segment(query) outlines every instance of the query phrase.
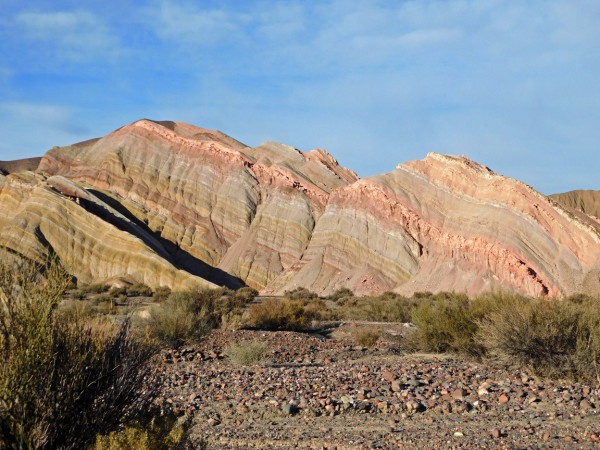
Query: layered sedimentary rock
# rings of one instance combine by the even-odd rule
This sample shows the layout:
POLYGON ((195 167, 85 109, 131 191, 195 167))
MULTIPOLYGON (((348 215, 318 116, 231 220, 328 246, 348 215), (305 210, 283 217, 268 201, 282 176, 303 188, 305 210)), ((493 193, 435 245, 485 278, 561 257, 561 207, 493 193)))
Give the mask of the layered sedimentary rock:
POLYGON ((83 283, 123 276, 154 286, 226 285, 232 287, 248 285, 269 293, 280 293, 301 285, 324 295, 344 286, 362 294, 392 290, 402 292, 455 290, 475 294, 490 290, 506 289, 532 295, 556 297, 582 292, 600 294, 600 223, 593 219, 592 202, 572 204, 588 214, 557 203, 516 180, 506 178, 467 158, 430 154, 425 159, 400 165, 392 172, 360 180, 324 150, 302 152, 287 145, 269 142, 253 149, 219 132, 181 123, 140 120, 98 139, 48 151, 35 172, 19 172, 0 178, 0 245, 37 258, 54 251, 83 283))
POLYGON ((174 289, 184 289, 199 286, 211 287, 215 285, 176 268, 168 260, 168 255, 152 237, 146 234, 127 219, 102 201, 70 181, 61 177, 46 178, 30 171, 6 176, 0 175, 0 217, 1 243, 4 247, 24 255, 28 258, 42 262, 53 256, 82 283, 98 282, 118 278, 146 284, 152 287, 168 286, 174 289))
POLYGON ((191 272, 217 282, 233 286, 245 284, 260 288, 300 259, 310 239, 315 222, 324 210, 331 190, 356 180, 356 175, 340 167, 330 155, 321 150, 304 153, 283 144, 268 143, 256 148, 250 148, 221 133, 179 123, 141 120, 118 130, 101 139, 49 151, 40 162, 39 172, 46 175, 61 175, 101 194, 120 204, 164 241, 170 243, 173 256, 176 262, 191 272))
POLYGON ((291 270, 270 286, 277 291, 303 285, 319 292, 329 292, 340 287, 348 287, 358 292, 393 290, 403 292, 453 290, 476 294, 487 290, 508 289, 532 295, 560 296, 580 292, 599 292, 600 227, 592 220, 571 213, 522 183, 496 174, 487 168, 463 157, 452 157, 431 153, 423 160, 400 165, 393 172, 362 180, 334 192, 323 215, 316 225, 311 242, 302 260, 291 270))

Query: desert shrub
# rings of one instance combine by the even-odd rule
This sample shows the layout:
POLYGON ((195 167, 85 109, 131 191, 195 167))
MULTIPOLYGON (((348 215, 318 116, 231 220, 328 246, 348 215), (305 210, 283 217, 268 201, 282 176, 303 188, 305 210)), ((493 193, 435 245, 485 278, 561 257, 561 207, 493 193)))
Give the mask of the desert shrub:
POLYGON ((226 288, 219 289, 205 289, 183 292, 172 292, 167 299, 151 308, 149 317, 141 323, 143 332, 153 340, 163 345, 170 346, 177 346, 200 339, 212 329, 225 324, 229 327, 233 327, 241 322, 241 317, 245 306, 254 298, 253 291, 243 291, 239 294, 226 288))
POLYGON ((86 298, 86 293, 79 289, 72 289, 69 294, 72 299, 82 300, 86 298))
POLYGON ((115 298, 112 294, 108 292, 106 292, 102 293, 96 294, 91 297, 91 301, 92 301, 97 304, 111 301, 115 298))
POLYGON ((249 307, 245 319, 248 326, 260 329, 269 330, 302 330, 307 328, 313 321, 320 320, 322 317, 319 310, 320 304, 298 300, 284 299, 269 299, 259 304, 254 304, 249 307))
POLYGON ((515 296, 503 298, 482 322, 479 334, 480 338, 490 353, 500 360, 528 368, 538 375, 549 377, 567 377, 589 379, 597 378, 600 361, 600 302, 589 298, 582 298, 577 301, 553 301, 530 299, 515 296))
POLYGON ((330 300, 337 302, 342 302, 354 297, 354 295, 353 291, 347 288, 340 288, 333 293, 326 297, 330 300))
POLYGON ((291 300, 309 300, 318 298, 317 294, 303 287, 298 287, 290 291, 287 291, 284 293, 284 297, 291 300))
POLYGON ((99 294, 108 292, 110 290, 110 286, 105 284, 99 283, 95 284, 92 284, 83 286, 78 289, 81 291, 85 294, 99 294))
POLYGON ((56 311, 68 279, 57 264, 38 267, 31 263, 3 262, 0 266, 0 392, 0 448, 84 448, 90 444, 97 432, 114 430, 126 417, 132 417, 150 401, 153 390, 148 389, 141 395, 142 382, 148 371, 152 349, 132 339, 128 321, 118 328, 100 331, 82 321, 61 320, 56 311))
POLYGON ((253 340, 255 341, 244 341, 227 346, 224 350, 224 354, 229 357, 232 362, 237 365, 252 365, 260 363, 263 359, 268 349, 267 348, 266 344, 253 340))
POLYGON ((379 339, 381 335, 381 331, 378 329, 356 328, 351 331, 352 336, 356 342, 364 347, 371 347, 376 344, 379 339))
POLYGON ((600 298, 589 299, 583 303, 579 318, 578 327, 579 325, 577 344, 574 360, 577 377, 590 382, 594 381, 600 385, 600 298))
MULTIPOLYGON (((166 450, 191 448, 188 435, 188 422, 177 419, 173 414, 167 414, 151 409, 146 418, 129 424, 118 431, 114 431, 104 435, 98 434, 94 444, 89 450, 127 450, 131 449, 148 450, 166 450)), ((195 444, 193 448, 206 448, 205 442, 199 445, 195 444)))
POLYGON ((112 297, 116 297, 127 296, 127 292, 128 288, 126 287, 116 287, 112 286, 108 292, 112 297))
POLYGON ((255 297, 260 293, 255 289, 248 287, 244 287, 235 291, 232 296, 241 302, 247 304, 254 300, 255 297))
POLYGON ((171 293, 171 289, 169 287, 165 286, 161 286, 155 290, 153 294, 153 299, 158 302, 162 302, 162 301, 166 300, 171 293))
POLYGON ((469 300, 465 295, 455 295, 448 299, 441 297, 432 297, 425 300, 421 297, 421 301, 412 312, 412 321, 417 327, 414 333, 410 334, 409 345, 419 350, 434 352, 449 352, 460 353, 475 356, 481 356, 485 354, 485 348, 478 338, 479 322, 489 312, 490 304, 488 299, 481 299, 469 300))
POLYGON ((341 319, 348 320, 361 320, 383 322, 409 322, 411 319, 412 312, 419 302, 413 298, 409 299, 398 294, 389 292, 376 296, 370 296, 359 298, 348 298, 345 302, 340 304, 337 314, 341 319))
POLYGON ((145 297, 149 297, 153 295, 152 289, 148 286, 144 284, 139 283, 133 285, 126 288, 126 295, 129 297, 136 297, 140 296, 145 297))
POLYGON ((199 339, 216 326, 216 320, 213 313, 213 306, 208 293, 201 291, 181 292, 172 293, 163 303, 151 307, 149 316, 145 321, 145 331, 153 340, 162 345, 175 347, 199 339))
POLYGON ((69 301, 65 301, 61 304, 59 306, 56 313, 58 318, 67 322, 74 322, 79 321, 79 322, 87 320, 94 316, 94 309, 90 302, 77 300, 71 300, 69 301))
MULTIPOLYGON (((116 302, 112 297, 103 297, 100 299, 94 299, 93 301, 96 306, 96 312, 100 314, 109 315, 113 315, 117 313, 116 302)), ((100 294, 103 295, 105 294, 100 294)))

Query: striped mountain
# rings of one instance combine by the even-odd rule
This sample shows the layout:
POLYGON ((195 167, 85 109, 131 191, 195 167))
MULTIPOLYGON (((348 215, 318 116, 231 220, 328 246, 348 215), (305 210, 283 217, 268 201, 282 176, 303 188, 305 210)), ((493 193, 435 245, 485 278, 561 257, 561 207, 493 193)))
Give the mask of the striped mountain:
POLYGON ((319 149, 304 153, 286 145, 268 142, 253 149, 219 132, 181 123, 140 120, 100 138, 48 151, 31 172, 31 164, 4 164, 0 182, 0 245, 38 260, 53 252, 80 282, 88 283, 122 279, 178 289, 199 285, 252 286, 264 292, 279 293, 302 285, 323 295, 345 286, 360 294, 393 290, 403 292, 453 290, 475 294, 489 290, 506 289, 532 295, 556 297, 578 293, 600 293, 600 223, 590 216, 546 197, 518 181, 500 175, 464 157, 430 154, 422 160, 401 164, 392 172, 363 179, 339 165, 331 155, 319 149))

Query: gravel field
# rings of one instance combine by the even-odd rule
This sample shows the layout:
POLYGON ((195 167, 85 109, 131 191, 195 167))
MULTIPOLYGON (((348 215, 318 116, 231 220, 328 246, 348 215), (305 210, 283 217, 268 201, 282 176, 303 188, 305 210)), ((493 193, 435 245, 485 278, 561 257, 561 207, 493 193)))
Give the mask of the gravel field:
POLYGON ((234 331, 215 330, 198 345, 163 352, 161 365, 156 375, 162 389, 161 400, 167 402, 175 413, 190 418, 194 440, 206 439, 211 449, 275 448, 348 449, 477 449, 486 448, 509 449, 543 449, 600 448, 600 392, 597 387, 571 382, 538 380, 519 370, 511 370, 444 355, 403 354, 389 337, 403 330, 383 330, 382 338, 371 348, 357 346, 351 336, 352 324, 345 324, 326 336, 294 332, 234 331), (229 344, 255 339, 266 344, 267 352, 260 364, 249 366, 234 365, 222 352, 229 344))

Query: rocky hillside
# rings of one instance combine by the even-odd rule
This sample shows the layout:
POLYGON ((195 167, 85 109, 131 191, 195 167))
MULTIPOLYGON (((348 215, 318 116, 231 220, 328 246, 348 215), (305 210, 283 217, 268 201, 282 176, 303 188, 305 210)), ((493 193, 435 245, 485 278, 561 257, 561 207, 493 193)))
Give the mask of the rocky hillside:
POLYGON ((402 164, 390 173, 360 180, 324 150, 300 151, 286 145, 269 142, 253 149, 219 132, 180 123, 140 120, 98 139, 47 151, 36 170, 0 175, 0 243, 14 251, 38 258, 54 252, 82 283, 120 279, 179 288, 194 285, 252 286, 264 292, 278 293, 301 285, 323 294, 345 286, 359 293, 397 290, 401 292, 453 290, 474 294, 491 289, 507 289, 533 295, 561 296, 582 292, 600 292, 600 224, 590 217, 563 206, 515 180, 506 178, 466 158, 430 154, 423 160, 402 164))

